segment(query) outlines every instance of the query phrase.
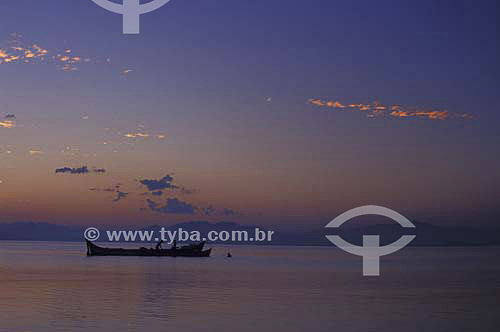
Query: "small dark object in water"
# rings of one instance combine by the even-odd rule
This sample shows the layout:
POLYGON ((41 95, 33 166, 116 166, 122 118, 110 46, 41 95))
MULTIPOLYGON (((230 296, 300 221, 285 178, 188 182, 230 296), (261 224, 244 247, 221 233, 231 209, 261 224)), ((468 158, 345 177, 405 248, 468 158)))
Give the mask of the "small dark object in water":
POLYGON ((232 256, 232 255, 229 251, 227 254, 228 259, 229 258, 233 257, 232 256))

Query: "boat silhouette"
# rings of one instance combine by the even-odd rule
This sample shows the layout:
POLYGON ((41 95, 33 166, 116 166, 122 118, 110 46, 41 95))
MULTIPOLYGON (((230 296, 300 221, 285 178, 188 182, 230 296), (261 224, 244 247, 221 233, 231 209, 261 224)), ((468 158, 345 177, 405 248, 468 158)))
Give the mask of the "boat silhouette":
POLYGON ((147 256, 170 257, 209 257, 212 249, 203 250, 206 241, 200 243, 187 245, 179 247, 175 245, 168 249, 158 249, 142 247, 138 249, 110 248, 101 247, 96 245, 90 241, 86 239, 87 249, 87 256, 147 256))

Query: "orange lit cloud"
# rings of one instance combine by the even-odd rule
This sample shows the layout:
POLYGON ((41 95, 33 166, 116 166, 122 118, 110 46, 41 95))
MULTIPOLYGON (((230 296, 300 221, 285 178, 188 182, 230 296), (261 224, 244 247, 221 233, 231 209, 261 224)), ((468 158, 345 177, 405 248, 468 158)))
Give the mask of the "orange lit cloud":
POLYGON ((12 128, 16 126, 15 122, 10 120, 3 120, 5 121, 0 121, 0 127, 3 128, 12 128))
POLYGON ((131 132, 133 133, 127 133, 123 135, 124 137, 131 138, 145 138, 154 137, 158 139, 165 139, 166 137, 166 135, 162 134, 150 135, 152 134, 136 132, 131 132))
POLYGON ((100 60, 95 57, 85 57, 74 53, 72 49, 67 48, 62 50, 50 49, 45 48, 35 43, 25 43, 21 35, 17 34, 12 34, 11 37, 5 46, 0 45, 0 64, 19 63, 27 64, 40 63, 55 65, 57 69, 69 72, 78 70, 79 67, 84 64, 90 64, 109 63, 111 59, 100 60))
POLYGON ((146 138, 150 136, 149 134, 137 133, 128 133, 124 135, 125 137, 130 138, 146 138))
POLYGON ((39 150, 31 150, 30 149, 29 154, 33 156, 35 155, 39 155, 43 154, 43 151, 39 150))
POLYGON ((452 118, 473 119, 472 115, 466 114, 452 113, 444 109, 427 109, 416 107, 409 107, 398 105, 384 105, 377 101, 368 104, 356 103, 352 103, 344 104, 337 101, 322 100, 317 98, 307 100, 309 104, 323 108, 328 108, 345 111, 362 112, 366 114, 366 116, 371 118, 376 117, 416 118, 423 118, 433 120, 443 120, 452 118))
POLYGON ((122 76, 123 74, 124 76, 129 74, 133 72, 133 69, 128 68, 121 71, 122 76))

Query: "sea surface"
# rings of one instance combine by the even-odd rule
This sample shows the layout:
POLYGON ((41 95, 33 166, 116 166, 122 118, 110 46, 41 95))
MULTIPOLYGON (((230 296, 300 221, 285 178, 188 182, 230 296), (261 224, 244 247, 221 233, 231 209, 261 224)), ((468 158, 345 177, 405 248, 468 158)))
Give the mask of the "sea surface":
POLYGON ((84 243, 30 242, 0 242, 0 331, 65 331, 328 331, 405 331, 500 331, 500 248, 407 248, 381 259, 381 277, 362 277, 361 257, 348 254, 334 247, 290 247, 216 246, 211 258, 129 257, 86 257, 84 243), (225 257, 228 251, 234 254, 232 258, 225 257))

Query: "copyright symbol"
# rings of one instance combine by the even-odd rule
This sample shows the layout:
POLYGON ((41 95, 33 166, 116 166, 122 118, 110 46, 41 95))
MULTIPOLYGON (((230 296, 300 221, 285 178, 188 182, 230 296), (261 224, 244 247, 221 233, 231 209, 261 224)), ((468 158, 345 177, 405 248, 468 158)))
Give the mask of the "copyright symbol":
POLYGON ((93 227, 89 227, 91 228, 87 228, 84 232, 84 238, 90 241, 94 241, 96 240, 100 237, 100 233, 98 229, 93 227))

